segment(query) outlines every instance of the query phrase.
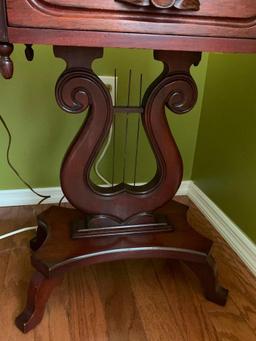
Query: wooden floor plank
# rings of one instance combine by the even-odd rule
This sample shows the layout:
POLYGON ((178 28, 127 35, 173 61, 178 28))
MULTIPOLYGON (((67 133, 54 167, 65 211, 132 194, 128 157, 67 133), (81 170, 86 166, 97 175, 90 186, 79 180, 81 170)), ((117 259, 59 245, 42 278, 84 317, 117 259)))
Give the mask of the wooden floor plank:
POLYGON ((256 335, 255 331, 256 325, 256 282, 254 277, 248 270, 234 252, 217 232, 212 228, 210 224, 198 210, 194 205, 191 205, 189 219, 193 227, 214 240, 214 246, 212 252, 218 266, 218 270, 220 282, 229 289, 229 298, 227 304, 224 309, 212 303, 205 300, 199 295, 197 290, 194 290, 197 281, 192 273, 185 271, 187 279, 188 285, 193 287, 193 294, 203 307, 203 308, 209 315, 210 320, 214 326, 220 339, 241 340, 251 341, 256 339, 256 335))
MULTIPOLYGON (((175 261, 158 260, 154 260, 154 270, 156 273, 160 284, 165 292, 169 305, 172 306, 176 319, 176 323, 183 332, 184 340, 211 341, 219 340, 217 334, 213 326, 206 313, 202 309, 201 305, 198 304, 198 300, 192 295, 192 288, 187 285, 187 279, 180 263, 175 261)), ((199 287, 199 295, 203 294, 199 287)))
POLYGON ((66 290, 63 290, 63 295, 67 295, 69 297, 66 308, 69 319, 69 321, 71 340, 77 341, 82 340, 86 340, 93 341, 100 340, 104 341, 108 339, 107 334, 107 326, 105 316, 104 306, 101 300, 95 276, 91 267, 84 269, 78 269, 68 274, 66 283, 67 283, 66 290))
POLYGON ((144 327, 148 340, 184 340, 184 335, 182 330, 177 323, 176 311, 173 308, 168 302, 164 291, 160 285, 153 268, 152 260, 142 260, 136 261, 127 261, 126 263, 130 279, 136 302, 144 327))
POLYGON ((132 290, 125 264, 122 260, 114 263, 98 264, 93 267, 95 275, 97 279, 97 283, 103 305, 104 305, 105 315, 107 323, 109 340, 114 341, 120 341, 118 340, 126 341, 131 340, 142 341, 146 340, 146 337, 142 321, 140 316, 138 310, 132 290))
MULTIPOLYGON (((219 340, 256 341, 256 282, 254 277, 194 205, 190 203, 189 221, 195 228, 215 241, 213 254, 216 259, 222 284, 231 290, 226 307, 220 307, 204 299, 198 280, 188 268, 176 261, 158 260, 130 260, 96 265, 74 271, 67 275, 61 287, 56 288, 49 301, 42 323, 34 330, 24 336, 15 326, 14 321, 15 317, 21 310, 25 302, 27 285, 33 270, 30 264, 28 242, 34 232, 22 234, 0 242, 0 340, 9 341, 88 341, 157 341, 214 341, 219 340)), ((35 217, 44 207, 36 207, 10 208, 0 209, 1 232, 9 231, 13 226, 22 226, 35 223, 35 217)))
POLYGON ((28 269, 29 262, 25 265, 26 261, 25 259, 29 256, 29 252, 24 252, 20 253, 19 249, 8 251, 8 255, 1 255, 0 259, 4 259, 5 263, 5 267, 1 266, 1 272, 4 267, 4 277, 1 276, 0 308, 1 309, 0 316, 0 340, 4 340, 8 341, 15 340, 20 340, 18 341, 26 340, 30 341, 34 340, 34 331, 25 339, 25 335, 21 335, 20 331, 14 327, 14 321, 15 317, 18 313, 21 308, 20 302, 23 301, 24 291, 27 287, 26 276, 29 276, 28 269), (24 275, 25 280, 22 279, 24 275))
POLYGON ((256 335, 256 286, 255 280, 251 274, 245 268, 241 261, 235 256, 233 251, 224 245, 225 249, 222 250, 221 242, 219 242, 218 247, 215 247, 214 252, 216 259, 218 259, 219 269, 220 278, 230 290, 230 297, 239 310, 241 314, 256 335))
POLYGON ((201 293, 201 289, 199 283, 192 272, 188 271, 188 269, 184 267, 184 272, 186 279, 187 287, 191 287, 191 299, 195 300, 205 316, 206 319, 209 319, 215 330, 218 338, 218 340, 239 340, 254 341, 256 338, 256 336, 239 310, 236 306, 231 297, 224 308, 213 303, 209 302, 205 300, 201 293))

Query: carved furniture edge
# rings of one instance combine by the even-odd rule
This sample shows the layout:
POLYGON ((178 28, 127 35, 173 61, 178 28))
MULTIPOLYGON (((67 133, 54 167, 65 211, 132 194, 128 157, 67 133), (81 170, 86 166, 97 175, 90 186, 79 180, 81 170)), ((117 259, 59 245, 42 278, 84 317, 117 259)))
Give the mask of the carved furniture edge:
MULTIPOLYGON (((239 6, 227 7, 232 0, 226 0, 225 10, 216 13, 216 6, 213 1, 206 6, 207 1, 201 3, 200 12, 181 10, 176 8, 164 9, 158 9, 154 7, 139 7, 110 0, 111 5, 105 7, 100 0, 95 1, 95 3, 78 0, 69 0, 67 3, 59 0, 19 0, 19 6, 17 6, 15 0, 7 0, 8 26, 14 28, 19 28, 38 29, 45 30, 50 29, 68 31, 82 31, 85 36, 89 32, 101 32, 103 36, 109 34, 106 32, 137 33, 150 35, 152 34, 178 36, 217 37, 252 39, 256 39, 256 8, 240 5, 239 0, 236 0, 239 6), (244 11, 249 8, 251 11, 244 11), (27 18, 30 18, 29 23, 27 18)), ((156 0, 163 3, 176 0, 156 0)), ((182 6, 186 3, 194 2, 197 0, 186 0, 182 6)), ((58 45, 58 41, 53 44, 58 45)), ((98 42, 99 46, 103 46, 98 42)))
POLYGON ((195 11, 199 10, 200 6, 200 1, 198 0, 116 0, 114 1, 121 2, 125 2, 125 3, 137 6, 153 6, 157 8, 169 8, 173 7, 180 10, 195 10, 195 11))
POLYGON ((0 0, 0 42, 8 42, 7 25, 6 8, 5 4, 5 0, 0 0))
POLYGON ((23 333, 27 333, 38 325, 43 317, 47 302, 54 288, 61 284, 64 274, 77 267, 123 259, 142 258, 163 258, 183 261, 197 277, 203 290, 206 299, 224 307, 228 296, 228 290, 220 286, 215 261, 211 255, 212 241, 202 236, 193 229, 187 221, 187 215, 188 207, 172 200, 165 206, 158 210, 162 214, 168 213, 168 218, 175 227, 175 231, 158 232, 149 234, 129 235, 129 239, 125 236, 91 237, 85 243, 83 239, 72 240, 69 236, 69 222, 81 218, 81 212, 77 210, 57 207, 52 207, 43 212, 38 218, 38 226, 37 235, 31 242, 32 255, 31 260, 36 271, 32 276, 28 290, 27 302, 24 310, 16 319, 15 324, 23 333), (185 238, 188 233, 192 238, 185 238), (60 226, 63 232, 60 233, 60 226))
POLYGON ((143 33, 130 33, 110 32, 90 31, 51 29, 23 28, 19 27, 8 27, 8 33, 9 41, 13 43, 24 44, 38 44, 61 45, 96 47, 100 46, 104 47, 121 48, 138 48, 166 50, 205 52, 229 52, 252 53, 256 53, 256 39, 212 37, 173 35, 145 34, 143 33))

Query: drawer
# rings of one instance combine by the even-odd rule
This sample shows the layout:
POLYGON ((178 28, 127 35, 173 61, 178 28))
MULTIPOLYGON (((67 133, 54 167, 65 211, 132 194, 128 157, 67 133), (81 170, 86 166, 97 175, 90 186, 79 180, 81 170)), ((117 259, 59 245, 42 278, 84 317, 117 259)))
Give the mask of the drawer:
POLYGON ((47 28, 56 29, 77 30, 142 33, 153 34, 223 37, 250 38, 256 38, 256 0, 250 0, 179 0, 169 1, 170 8, 159 8, 152 3, 161 0, 109 0, 6 0, 7 5, 8 25, 12 27, 47 28), (133 1, 135 4, 128 3, 133 1), (184 5, 179 8, 180 4, 184 5))

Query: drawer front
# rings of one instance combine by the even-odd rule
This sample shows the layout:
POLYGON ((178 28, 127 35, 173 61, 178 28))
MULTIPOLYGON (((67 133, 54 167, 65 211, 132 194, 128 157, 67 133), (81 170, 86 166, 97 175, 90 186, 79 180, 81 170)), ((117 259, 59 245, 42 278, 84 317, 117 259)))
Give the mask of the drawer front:
MULTIPOLYGON (((178 12, 175 10, 156 8, 153 4, 150 6, 142 5, 143 1, 137 1, 138 5, 129 4, 129 0, 117 1, 118 0, 37 0, 32 3, 44 3, 49 6, 53 6, 65 8, 71 10, 73 8, 84 9, 126 11, 138 12, 142 9, 148 12, 167 14, 171 12, 178 12)), ((256 7, 255 0, 200 0, 196 1, 201 9, 192 15, 201 16, 239 18, 251 18, 256 16, 256 7)), ((193 3, 193 1, 187 1, 189 9, 189 3, 193 3)), ((136 3, 136 0, 130 0, 132 2, 136 3)))
MULTIPOLYGON (((183 0, 185 9, 181 9, 177 6, 172 6, 169 8, 158 8, 152 4, 148 5, 152 0, 104 0, 6 0, 7 4, 8 22, 9 26, 20 27, 26 27, 83 30, 98 31, 127 32, 158 34, 167 34, 201 36, 223 37, 256 38, 256 0, 183 0), (190 9, 189 4, 200 3, 200 7, 195 9, 190 9), (131 4, 127 1, 134 1, 138 4, 131 4)), ((183 1, 168 1, 174 5, 183 1)))

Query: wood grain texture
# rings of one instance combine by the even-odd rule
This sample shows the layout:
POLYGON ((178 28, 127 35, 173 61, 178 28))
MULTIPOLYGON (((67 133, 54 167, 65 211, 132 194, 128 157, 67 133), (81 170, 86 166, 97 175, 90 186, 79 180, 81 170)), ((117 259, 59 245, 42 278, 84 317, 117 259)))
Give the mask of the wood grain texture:
POLYGON ((32 277, 30 284, 29 290, 29 294, 27 300, 27 309, 25 315, 24 313, 18 316, 15 321, 16 325, 24 332, 29 331, 33 327, 40 323, 43 317, 47 301, 55 287, 59 285, 62 282, 63 276, 60 276, 49 279, 46 279, 40 272, 35 272, 32 277))
POLYGON ((8 43, 0 43, 0 74, 6 79, 11 79, 13 75, 13 63, 11 58, 10 57, 13 51, 13 45, 8 43))
POLYGON ((174 7, 178 9, 187 10, 199 10, 200 6, 200 4, 199 0, 116 0, 114 1, 119 1, 138 6, 149 6, 153 5, 157 8, 164 9, 174 7))
MULTIPOLYGON (((142 34, 143 38, 139 40, 139 48, 148 48, 148 40, 152 34, 159 36, 164 35, 175 37, 183 35, 189 37, 205 37, 203 50, 211 47, 207 38, 212 37, 219 39, 226 38, 226 40, 235 38, 256 39, 256 4, 254 0, 218 0, 214 1, 202 0, 199 11, 187 10, 182 10, 175 8, 157 8, 153 6, 144 6, 140 7, 111 0, 105 0, 103 4, 102 0, 47 0, 6 0, 8 20, 8 27, 13 28, 24 28, 35 29, 40 36, 40 30, 52 29, 57 30, 82 31, 84 35, 94 32, 100 33, 97 46, 105 47, 105 37, 110 32, 118 32, 122 34, 121 38, 126 47, 130 47, 129 42, 129 34, 142 34)), ((60 45, 62 40, 66 39, 66 45, 71 45, 70 41, 55 32, 55 45, 60 45)), ((182 9, 185 3, 196 3, 197 1, 176 1, 182 9)), ((28 30, 25 43, 29 42, 32 31, 28 30)), ((117 45, 117 41, 113 40, 113 44, 117 45)), ((185 51, 190 49, 184 46, 185 51)))
POLYGON ((6 6, 5 8, 6 3, 5 0, 0 0, 0 42, 6 42, 8 41, 7 34, 7 30, 6 13, 6 6))
POLYGON ((227 52, 256 53, 256 44, 254 39, 228 38, 230 39, 211 37, 206 37, 188 36, 182 35, 178 36, 149 34, 126 33, 110 32, 107 33, 87 31, 86 34, 82 31, 74 30, 71 31, 58 29, 46 29, 42 30, 26 28, 21 28, 9 27, 8 32, 9 38, 12 42, 24 44, 28 43, 35 44, 65 45, 69 44, 73 46, 85 46, 98 47, 101 43, 104 47, 127 48, 142 48, 168 50, 178 51, 227 52))
MULTIPOLYGON (((118 1, 110 0, 104 0, 104 5, 102 0, 7 0, 6 3, 16 3, 16 7, 19 7, 23 3, 33 3, 37 5, 43 4, 50 9, 54 7, 58 9, 63 8, 69 10, 75 9, 92 10, 100 10, 132 12, 142 12, 141 9, 123 4, 118 1)), ((190 16, 192 14, 198 17, 212 16, 221 17, 235 17, 239 18, 244 17, 250 18, 255 14, 254 7, 254 0, 214 0, 214 2, 207 0, 200 0, 200 13, 182 12, 182 15, 190 16), (218 10, 222 7, 222 11, 218 10)), ((190 2, 198 3, 199 0, 127 0, 130 1, 139 3, 158 2, 174 2, 182 4, 185 8, 186 3, 192 3, 190 2)), ((169 15, 177 14, 177 11, 167 9, 166 11, 162 10, 159 12, 163 15, 169 15)), ((143 13, 156 13, 160 11, 152 7, 143 9, 143 13)), ((179 16, 180 12, 178 12, 179 16)))
MULTIPOLYGON (((51 297, 42 322, 36 329, 25 335, 15 328, 13 320, 26 301, 25 293, 32 270, 30 264, 27 244, 32 233, 17 236, 8 240, 0 242, 1 253, 0 262, 0 340, 31 341, 45 340, 82 341, 88 340, 105 341, 135 340, 140 341, 152 340, 171 341, 209 341, 221 340, 254 341, 256 337, 256 284, 255 279, 225 242, 211 226, 194 205, 190 204, 189 219, 194 228, 215 241, 213 253, 219 265, 220 278, 224 285, 230 288, 230 297, 226 307, 220 307, 205 300, 201 294, 198 280, 187 267, 174 261, 158 260, 128 260, 90 266, 68 274, 62 285, 55 290, 51 297)), ((2 229, 8 230, 14 225, 21 225, 34 222, 33 212, 38 215, 44 207, 2 208, 0 214, 2 229)), ((178 199, 184 202, 186 198, 178 199)))

